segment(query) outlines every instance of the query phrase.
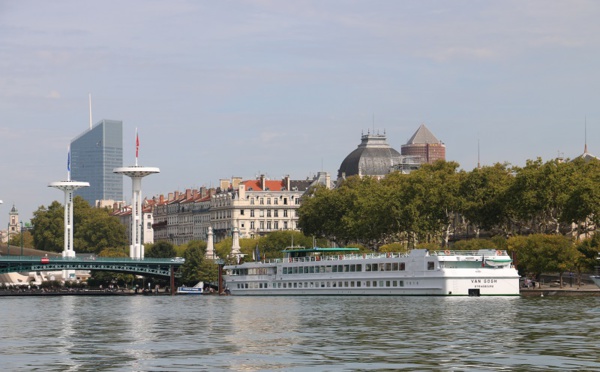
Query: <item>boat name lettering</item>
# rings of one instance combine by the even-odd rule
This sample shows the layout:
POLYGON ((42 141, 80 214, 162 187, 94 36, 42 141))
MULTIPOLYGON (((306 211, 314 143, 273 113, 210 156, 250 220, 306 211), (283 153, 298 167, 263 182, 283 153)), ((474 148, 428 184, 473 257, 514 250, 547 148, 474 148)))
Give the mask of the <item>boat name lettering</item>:
POLYGON ((497 279, 471 279, 471 282, 474 283, 497 283, 497 279))

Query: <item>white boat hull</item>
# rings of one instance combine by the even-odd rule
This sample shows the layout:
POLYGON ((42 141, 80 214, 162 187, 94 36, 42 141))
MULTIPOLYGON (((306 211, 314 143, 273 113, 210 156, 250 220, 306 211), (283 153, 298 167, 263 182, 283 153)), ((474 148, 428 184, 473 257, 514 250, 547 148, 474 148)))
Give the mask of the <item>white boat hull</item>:
POLYGON ((228 275, 224 276, 227 287, 232 295, 256 296, 261 295, 318 295, 433 296, 519 296, 519 275, 515 268, 510 266, 491 267, 483 264, 483 258, 476 255, 428 255, 407 255, 347 255, 323 258, 318 260, 306 258, 298 260, 276 260, 272 262, 255 262, 225 267, 228 275), (381 268, 381 271, 366 271, 367 266, 381 268), (342 269, 342 272, 333 272, 334 265, 336 270, 342 269))

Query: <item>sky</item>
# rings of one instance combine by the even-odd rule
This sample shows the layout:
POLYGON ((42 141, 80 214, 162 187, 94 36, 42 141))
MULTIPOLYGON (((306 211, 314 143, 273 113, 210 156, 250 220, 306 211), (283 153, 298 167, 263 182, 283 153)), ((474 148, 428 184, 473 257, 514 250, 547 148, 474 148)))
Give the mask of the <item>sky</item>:
MULTIPOLYGON (((22 221, 28 222, 38 208, 64 199, 61 191, 48 187, 48 183, 67 179, 67 148, 71 140, 89 128, 89 97, 91 93, 93 123, 105 118, 124 121, 124 166, 135 164, 135 128, 140 138, 139 165, 159 167, 161 172, 143 179, 143 196, 149 197, 189 188, 217 186, 219 179, 257 177, 305 179, 325 170, 335 178, 342 160, 360 144, 361 135, 368 131, 387 134, 388 143, 398 151, 423 123, 446 145, 446 157, 468 172, 480 164, 508 163, 521 166, 529 159, 574 158, 583 152, 586 140, 590 154, 600 154, 600 73, 600 2, 592 0, 550 1, 435 1, 421 0, 209 1, 97 0, 18 1, 0 0, 0 201, 0 226, 6 228, 9 210, 15 205, 22 221)), ((131 180, 124 179, 124 200, 131 201, 131 180)))

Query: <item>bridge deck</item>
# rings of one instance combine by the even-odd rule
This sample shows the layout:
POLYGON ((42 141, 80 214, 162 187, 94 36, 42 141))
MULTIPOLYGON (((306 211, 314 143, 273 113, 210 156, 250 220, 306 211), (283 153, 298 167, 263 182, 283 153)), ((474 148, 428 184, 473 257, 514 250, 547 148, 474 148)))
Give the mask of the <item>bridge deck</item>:
POLYGON ((77 270, 91 270, 114 271, 126 272, 143 275, 147 275, 170 276, 172 271, 180 267, 184 262, 178 259, 160 258, 147 258, 142 260, 127 258, 95 257, 75 258, 67 257, 50 257, 28 256, 5 256, 0 256, 0 273, 42 271, 77 270))

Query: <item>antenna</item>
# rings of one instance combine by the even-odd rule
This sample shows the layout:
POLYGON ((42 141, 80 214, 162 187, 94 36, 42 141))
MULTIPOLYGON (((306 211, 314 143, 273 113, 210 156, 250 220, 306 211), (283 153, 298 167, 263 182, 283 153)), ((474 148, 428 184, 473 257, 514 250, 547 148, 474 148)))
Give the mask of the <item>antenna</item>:
POLYGON ((588 150, 587 149, 587 116, 585 116, 584 123, 584 154, 587 154, 588 150))
POLYGON ((89 128, 91 131, 92 127, 92 122, 93 124, 92 117, 92 108, 91 93, 89 93, 89 128))
POLYGON ((480 163, 480 141, 478 137, 478 148, 477 146, 478 157, 477 168, 479 169, 481 168, 480 163))

